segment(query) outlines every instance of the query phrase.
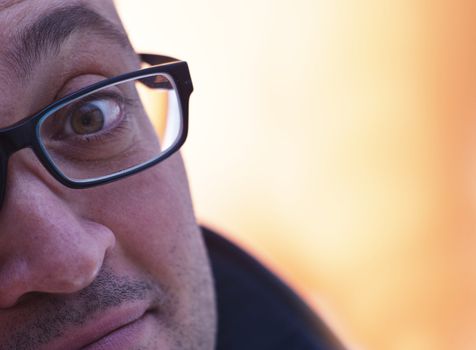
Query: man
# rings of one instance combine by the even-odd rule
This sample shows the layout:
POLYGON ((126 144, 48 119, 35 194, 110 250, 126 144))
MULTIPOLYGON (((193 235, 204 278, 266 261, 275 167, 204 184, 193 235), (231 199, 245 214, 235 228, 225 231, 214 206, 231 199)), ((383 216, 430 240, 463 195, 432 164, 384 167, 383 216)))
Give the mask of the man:
POLYGON ((306 327, 314 321, 304 308, 305 322, 289 316, 287 310, 297 313, 302 305, 265 271, 243 253, 211 233, 207 233, 208 252, 194 217, 185 173, 180 155, 175 152, 185 140, 187 128, 187 106, 192 87, 186 63, 145 54, 141 59, 150 64, 168 63, 142 72, 140 58, 132 49, 111 1, 0 0, 0 78, 2 95, 0 99, 0 349, 187 349, 208 350, 218 348, 321 349, 327 342, 316 340, 306 327), (241 275, 240 264, 256 269, 240 278, 268 279, 265 287, 250 279, 249 284, 262 293, 275 285, 284 301, 276 307, 288 326, 270 329, 253 321, 253 317, 268 323, 266 316, 278 320, 272 310, 261 307, 258 299, 246 299, 250 288, 238 289, 225 276, 241 275), (143 88, 157 90, 156 100, 163 102, 156 108, 159 119, 155 132, 141 104, 146 100, 137 92, 143 88), (221 319, 217 326, 216 298, 221 319), (230 263, 229 255, 235 256, 236 266, 230 263), (209 262, 212 258, 215 281, 209 262), (266 339, 252 345, 262 335, 266 339))

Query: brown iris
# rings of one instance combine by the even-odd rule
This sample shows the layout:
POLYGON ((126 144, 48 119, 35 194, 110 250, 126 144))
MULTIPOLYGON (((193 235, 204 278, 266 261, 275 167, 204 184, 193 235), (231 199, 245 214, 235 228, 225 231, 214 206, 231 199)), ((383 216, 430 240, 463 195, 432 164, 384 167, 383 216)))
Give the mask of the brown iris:
POLYGON ((71 127, 75 133, 80 135, 91 134, 98 132, 104 127, 105 121, 105 117, 103 112, 98 106, 93 103, 88 103, 83 105, 77 109, 73 112, 70 118, 71 127))

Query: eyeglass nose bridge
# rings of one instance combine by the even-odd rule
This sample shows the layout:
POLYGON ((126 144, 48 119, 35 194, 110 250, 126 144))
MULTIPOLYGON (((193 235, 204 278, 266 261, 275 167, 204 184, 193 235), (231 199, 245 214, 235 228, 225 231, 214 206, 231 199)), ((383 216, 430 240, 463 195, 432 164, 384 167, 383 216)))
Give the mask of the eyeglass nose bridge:
POLYGON ((2 134, 0 137, 0 211, 2 207, 6 188, 7 166, 9 157, 12 153, 12 148, 8 146, 8 143, 4 141, 5 139, 2 134))
POLYGON ((12 154, 22 149, 30 146, 30 141, 32 138, 33 129, 31 128, 32 124, 28 122, 24 123, 20 123, 14 126, 0 132, 0 211, 3 205, 6 190, 8 161, 12 154))

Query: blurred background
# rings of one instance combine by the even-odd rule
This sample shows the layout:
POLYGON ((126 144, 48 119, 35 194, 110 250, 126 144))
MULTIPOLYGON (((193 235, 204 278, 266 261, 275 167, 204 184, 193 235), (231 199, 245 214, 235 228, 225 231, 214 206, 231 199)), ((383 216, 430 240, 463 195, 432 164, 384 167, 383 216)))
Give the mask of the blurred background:
POLYGON ((475 174, 476 156, 475 113, 476 2, 461 0, 361 0, 240 0, 115 1, 137 51, 167 54, 188 61, 196 89, 191 99, 189 139, 183 149, 198 218, 254 253, 288 282, 312 305, 350 349, 401 350, 476 349, 476 242, 475 227, 476 187, 475 174))

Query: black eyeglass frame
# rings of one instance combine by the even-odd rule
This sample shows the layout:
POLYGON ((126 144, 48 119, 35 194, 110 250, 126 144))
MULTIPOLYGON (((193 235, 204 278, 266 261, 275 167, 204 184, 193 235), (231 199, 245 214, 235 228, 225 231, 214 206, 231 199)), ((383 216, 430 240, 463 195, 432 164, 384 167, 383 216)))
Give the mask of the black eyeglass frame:
POLYGON ((41 163, 56 180, 69 188, 78 189, 88 188, 112 182, 140 172, 161 162, 177 151, 184 143, 187 137, 188 129, 188 122, 189 100, 193 87, 187 63, 171 57, 151 54, 140 54, 142 61, 153 66, 106 79, 83 88, 52 103, 33 115, 22 120, 6 128, 0 130, 0 207, 3 200, 6 183, 8 161, 11 155, 24 148, 31 148, 41 163), (168 149, 162 153, 156 158, 148 162, 99 179, 81 180, 73 180, 65 176, 53 163, 40 141, 40 128, 43 118, 52 112, 75 100, 103 88, 140 77, 158 73, 168 74, 172 79, 176 88, 181 110, 182 125, 181 132, 176 142, 168 149))

